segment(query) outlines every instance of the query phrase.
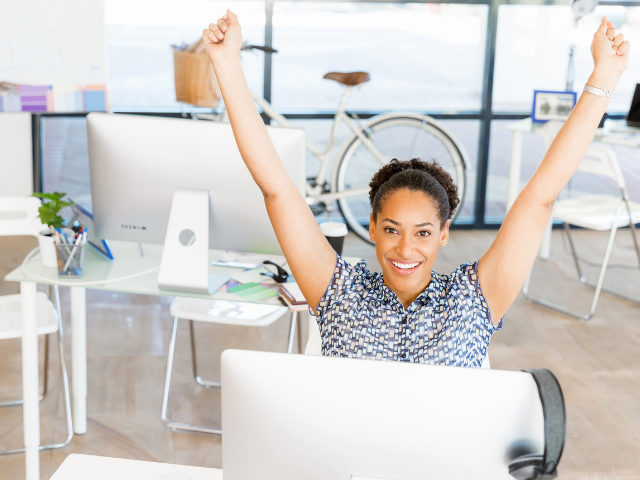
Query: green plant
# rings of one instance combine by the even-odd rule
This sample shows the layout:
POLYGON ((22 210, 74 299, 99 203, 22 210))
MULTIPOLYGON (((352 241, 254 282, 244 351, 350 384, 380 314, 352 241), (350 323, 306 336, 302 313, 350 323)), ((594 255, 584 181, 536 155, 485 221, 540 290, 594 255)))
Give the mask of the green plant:
POLYGON ((75 203, 63 200, 62 199, 67 193, 55 192, 53 193, 33 193, 33 196, 41 199, 43 203, 39 210, 39 216, 42 223, 48 225, 51 231, 56 228, 62 228, 64 225, 64 219, 59 214, 61 209, 74 205, 75 203), (50 200, 47 203, 46 200, 50 200))

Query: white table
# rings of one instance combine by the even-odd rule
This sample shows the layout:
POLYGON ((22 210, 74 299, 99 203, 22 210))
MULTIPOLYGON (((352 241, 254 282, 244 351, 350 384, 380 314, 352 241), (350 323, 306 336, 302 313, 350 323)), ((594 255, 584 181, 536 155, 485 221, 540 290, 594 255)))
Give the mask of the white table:
MULTIPOLYGON (((39 410, 38 357, 35 307, 37 284, 64 284, 73 280, 59 278, 57 269, 43 267, 39 256, 34 256, 27 265, 28 272, 42 278, 29 275, 20 267, 9 273, 4 280, 19 282, 22 296, 23 322, 22 353, 22 371, 24 408, 23 412, 26 473, 27 480, 39 480, 39 451, 40 437, 39 410)), ((157 285, 157 270, 131 279, 83 287, 85 286, 71 286, 72 360, 73 427, 76 434, 85 434, 87 429, 86 414, 87 379, 86 315, 86 288, 98 290, 151 295, 177 296, 236 301, 249 301, 234 294, 221 292, 211 295, 165 290, 160 290, 157 285)), ((112 241, 110 245, 116 261, 110 261, 91 247, 86 254, 84 277, 77 283, 115 279, 160 266, 162 245, 143 245, 144 255, 142 257, 139 245, 135 243, 112 241)), ((210 266, 210 273, 228 275, 239 271, 235 268, 210 266)), ((256 302, 261 304, 282 305, 276 296, 256 302)), ((217 260, 223 252, 210 249, 209 256, 211 261, 217 260)))
MULTIPOLYGON (((512 206, 520 191, 521 168, 522 152, 522 143, 523 133, 528 133, 542 136, 540 130, 544 123, 534 123, 530 117, 508 124, 505 129, 512 131, 512 141, 508 181, 507 204, 507 212, 512 206)), ((607 125, 612 131, 638 131, 637 128, 628 127, 622 122, 616 122, 609 119, 607 125)), ((605 135, 603 129, 597 129, 594 138, 595 141, 601 141, 605 135)), ((636 149, 640 147, 630 147, 621 143, 610 143, 612 144, 636 149)))
MULTIPOLYGON (((544 123, 534 123, 530 117, 508 124, 505 129, 512 131, 512 140, 510 161, 509 168, 508 185, 506 209, 507 213, 515 201, 520 191, 523 134, 526 133, 542 136, 541 129, 544 123)), ((548 259, 550 252, 551 231, 552 221, 551 221, 542 241, 539 254, 541 258, 548 259)), ((620 122, 615 122, 611 120, 607 120, 607 127, 614 131, 638 130, 627 126, 620 122)), ((597 129, 593 139, 600 142, 605 135, 603 129, 597 129)), ((625 146, 629 148, 640 148, 621 144, 616 145, 625 146)))
POLYGON ((64 461, 51 478, 51 480, 150 480, 168 480, 165 474, 172 473, 185 476, 192 480, 222 480, 222 470, 216 469, 141 461, 77 454, 71 454, 64 461), (166 479, 161 479, 164 474, 166 479))

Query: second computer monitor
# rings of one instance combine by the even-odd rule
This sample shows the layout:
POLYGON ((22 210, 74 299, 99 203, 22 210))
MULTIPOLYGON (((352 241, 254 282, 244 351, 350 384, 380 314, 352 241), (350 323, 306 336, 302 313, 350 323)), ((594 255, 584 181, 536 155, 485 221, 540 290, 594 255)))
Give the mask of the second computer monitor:
MULTIPOLYGON (((91 113, 87 118, 87 128, 95 234, 101 238, 146 243, 164 243, 175 188, 193 188, 209 190, 210 201, 209 248, 259 253, 281 253, 280 248, 267 214, 262 193, 251 176, 241 157, 230 124, 154 117, 147 116, 91 113)), ((275 127, 266 127, 287 172, 303 195, 305 186, 305 135, 302 129, 275 127)))

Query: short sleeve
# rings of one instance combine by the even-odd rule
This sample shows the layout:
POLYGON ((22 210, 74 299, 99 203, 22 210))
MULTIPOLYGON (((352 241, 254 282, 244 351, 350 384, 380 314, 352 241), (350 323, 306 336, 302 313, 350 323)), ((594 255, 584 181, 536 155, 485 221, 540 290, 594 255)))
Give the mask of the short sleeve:
POLYGON ((478 270, 478 261, 461 265, 453 274, 455 283, 456 282, 461 291, 465 291, 473 304, 473 308, 478 316, 482 319, 482 323, 489 333, 491 334, 498 330, 502 329, 502 318, 497 326, 493 324, 490 310, 481 288, 479 281, 478 270))
POLYGON ((343 297, 357 286, 363 282, 363 275, 365 271, 365 266, 363 261, 354 266, 348 263, 339 255, 337 255, 334 271, 328 286, 316 309, 318 318, 323 317, 326 312, 330 309, 336 300, 343 297))

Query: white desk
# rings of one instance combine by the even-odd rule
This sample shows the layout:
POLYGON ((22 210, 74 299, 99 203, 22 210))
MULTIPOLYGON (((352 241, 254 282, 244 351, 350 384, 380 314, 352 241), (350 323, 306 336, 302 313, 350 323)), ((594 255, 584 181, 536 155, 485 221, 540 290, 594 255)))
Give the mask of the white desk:
MULTIPOLYGON (((544 124, 542 123, 534 123, 531 118, 527 118, 508 124, 505 129, 512 131, 512 141, 510 163, 508 181, 507 204, 507 211, 511 208, 520 191, 521 168, 522 152, 522 143, 523 133, 529 133, 541 136, 540 129, 544 124)), ((612 124, 612 130, 619 131, 633 130, 637 131, 639 129, 631 129, 621 122, 614 123, 612 120, 606 120, 612 124)), ((603 129, 597 129, 593 140, 601 142, 604 135, 603 129)), ((640 147, 629 147, 628 145, 611 143, 615 145, 625 146, 629 148, 640 148, 640 147)))
MULTIPOLYGON (((27 271, 44 278, 36 278, 29 275, 20 267, 9 273, 4 280, 19 282, 22 296, 23 321, 22 358, 24 435, 26 472, 26 480, 39 480, 39 451, 40 437, 39 414, 38 354, 37 345, 35 299, 37 284, 57 284, 74 281, 59 278, 57 270, 43 267, 40 258, 37 254, 27 265, 27 271)), ((277 296, 255 302, 251 302, 231 293, 217 292, 212 295, 163 290, 157 287, 158 270, 127 280, 88 286, 71 287, 73 425, 75 434, 86 434, 87 359, 86 348, 86 288, 98 290, 153 295, 179 296, 281 305, 277 296)), ((144 258, 137 243, 112 241, 110 245, 116 261, 110 261, 91 247, 86 254, 84 277, 77 283, 114 279, 151 269, 160 265, 162 245, 144 245, 144 258)), ((239 271, 233 268, 210 266, 210 273, 227 275, 239 271)), ((209 256, 211 261, 217 260, 223 252, 210 249, 209 256)))
MULTIPOLYGON (((508 181, 508 185, 506 209, 508 212, 520 192, 521 169, 522 153, 522 143, 523 133, 528 133, 542 136, 540 129, 545 123, 534 123, 531 118, 527 118, 508 124, 505 129, 512 131, 512 141, 508 181)), ((551 233, 552 219, 542 241, 539 253, 540 258, 548 259, 550 254, 551 233)), ((619 122, 615 123, 611 120, 606 120, 612 124, 612 129, 616 131, 632 130, 625 125, 619 122)), ((600 142, 604 136, 603 129, 597 129, 593 139, 600 142)), ((625 146, 629 148, 640 148, 627 146, 629 145, 611 143, 613 145, 625 146)))
POLYGON ((182 474, 188 476, 189 480, 222 480, 222 470, 216 469, 169 464, 132 460, 77 454, 71 454, 64 461, 51 478, 51 480, 149 480, 157 480, 162 475, 168 473, 182 474))

